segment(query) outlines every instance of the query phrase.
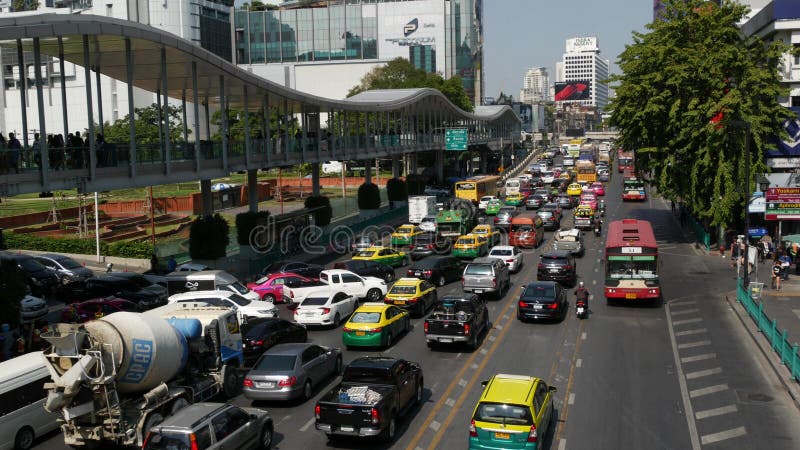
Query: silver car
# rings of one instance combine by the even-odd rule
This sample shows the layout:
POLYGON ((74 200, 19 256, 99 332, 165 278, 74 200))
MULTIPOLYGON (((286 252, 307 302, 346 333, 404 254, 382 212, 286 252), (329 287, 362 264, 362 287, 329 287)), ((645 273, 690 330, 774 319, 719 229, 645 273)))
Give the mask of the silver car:
POLYGON ((38 261, 54 273, 62 284, 68 284, 73 282, 84 281, 94 275, 93 271, 83 266, 71 258, 63 255, 55 254, 41 254, 33 257, 38 261))
POLYGON ((311 343, 287 343, 275 345, 262 354, 245 377, 243 391, 245 397, 252 400, 291 400, 299 397, 305 400, 311 398, 315 386, 342 371, 342 357, 340 348, 326 347, 311 343))

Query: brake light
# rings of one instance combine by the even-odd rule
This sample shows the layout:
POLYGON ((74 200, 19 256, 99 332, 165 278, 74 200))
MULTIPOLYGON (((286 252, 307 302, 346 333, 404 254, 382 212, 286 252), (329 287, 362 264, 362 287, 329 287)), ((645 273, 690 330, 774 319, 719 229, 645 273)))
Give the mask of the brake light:
POLYGON ((432 276, 432 270, 427 270, 423 271, 423 273, 424 275, 429 277, 432 276))
MULTIPOLYGON (((262 346, 264 343, 263 339, 260 339, 256 341, 255 340, 254 345, 258 346, 262 346)), ((295 312, 296 314, 296 311, 295 312)))
POLYGON ((519 301, 518 306, 521 308, 525 308, 529 305, 528 304, 522 301, 519 301))
POLYGON ((514 261, 513 257, 512 259, 506 259, 506 262, 511 263, 515 262, 514 261))
POLYGON ((428 249, 432 249, 434 248, 433 244, 427 244, 426 247, 428 249))
POLYGON ((549 305, 548 304, 548 309, 552 309, 553 310, 558 309, 558 303, 555 302, 549 305))
POLYGON ((347 332, 354 331, 350 328, 345 326, 345 327, 342 328, 343 332, 347 332))
POLYGON ((538 440, 538 435, 537 430, 535 425, 531 425, 527 441, 530 442, 537 442, 538 440))
POLYGON ((407 247, 411 250, 412 250, 416 247, 414 245, 410 245, 407 247))
POLYGON ((538 269, 542 269, 546 267, 544 264, 540 263, 537 266, 538 269))
POLYGON ((469 324, 464 324, 463 328, 465 336, 470 334, 471 328, 469 324))
POLYGON ((495 217, 494 220, 495 223, 499 222, 499 218, 497 217, 495 217))
POLYGON ((492 278, 493 287, 494 286, 498 285, 497 284, 497 278, 496 277, 492 278))
POLYGON ((278 382, 278 386, 285 387, 294 386, 297 382, 297 378, 294 376, 290 376, 278 382))
POLYGON ((375 408, 371 408, 371 413, 370 411, 371 418, 371 422, 374 424, 379 424, 380 422, 380 418, 379 411, 375 408))
POLYGON ((320 419, 320 413, 321 409, 319 405, 316 405, 314 409, 315 418, 318 419, 320 419))
POLYGON ((469 433, 470 437, 477 437, 477 433, 474 418, 470 423, 469 433))
POLYGON ((253 382, 250 378, 245 378, 243 382, 243 386, 248 387, 253 387, 254 383, 253 382))
POLYGON ((562 267, 564 268, 562 269, 568 270, 572 270, 572 266, 570 265, 566 265, 562 267))
POLYGON ((322 309, 321 307, 322 313, 323 314, 329 314, 331 310, 330 308, 324 307, 322 309))
POLYGON ((462 276, 461 281, 462 287, 465 283, 465 280, 462 276))
POLYGON ((410 303, 416 303, 418 300, 418 298, 410 298, 406 300, 410 303))
POLYGON ((378 333, 382 332, 382 327, 378 327, 373 329, 367 330, 368 331, 374 333, 378 333))
POLYGON ((424 322, 423 326, 424 328, 424 333, 428 333, 429 331, 429 324, 428 322, 424 322))
POLYGON ((393 303, 393 302, 389 297, 385 297, 384 299, 384 303, 389 304, 393 303))

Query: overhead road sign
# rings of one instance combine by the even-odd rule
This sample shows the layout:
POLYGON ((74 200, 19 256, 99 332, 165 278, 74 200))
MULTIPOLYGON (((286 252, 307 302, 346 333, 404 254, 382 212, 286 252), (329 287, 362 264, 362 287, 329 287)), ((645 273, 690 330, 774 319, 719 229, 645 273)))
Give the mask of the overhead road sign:
POLYGON ((445 131, 445 150, 466 151, 468 147, 468 130, 465 128, 447 128, 445 131))

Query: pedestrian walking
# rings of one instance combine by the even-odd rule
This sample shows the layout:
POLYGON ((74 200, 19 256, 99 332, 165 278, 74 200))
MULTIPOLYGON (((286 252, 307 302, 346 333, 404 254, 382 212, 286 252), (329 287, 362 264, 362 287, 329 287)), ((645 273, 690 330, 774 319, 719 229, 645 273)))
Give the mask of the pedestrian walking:
POLYGON ((151 256, 150 261, 150 269, 153 273, 157 273, 158 271, 159 261, 157 256, 154 252, 151 256))
POLYGON ((789 270, 789 268, 791 264, 791 260, 788 254, 784 253, 779 259, 782 271, 781 273, 783 280, 788 280, 789 270))
POLYGON ((780 285, 782 274, 782 270, 781 266, 780 261, 776 259, 771 269, 772 282, 771 286, 773 289, 780 290, 780 285))
POLYGON ((170 255, 167 262, 167 271, 170 273, 175 271, 177 267, 177 263, 175 259, 174 255, 170 255))
POLYGON ((9 133, 8 149, 10 156, 10 166, 14 171, 15 173, 19 173, 19 160, 21 147, 21 143, 16 137, 14 133, 9 133))

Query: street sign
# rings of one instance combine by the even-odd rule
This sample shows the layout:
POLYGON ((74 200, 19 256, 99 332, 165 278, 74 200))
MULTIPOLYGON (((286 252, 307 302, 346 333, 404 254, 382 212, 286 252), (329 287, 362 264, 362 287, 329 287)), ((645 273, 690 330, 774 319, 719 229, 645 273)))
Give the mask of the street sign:
POLYGON ((466 151, 468 146, 468 130, 465 128, 447 128, 445 131, 445 150, 466 151))
POLYGON ((762 228, 761 227, 757 228, 749 228, 748 231, 749 236, 757 238, 759 238, 767 234, 767 232, 766 228, 762 228))
POLYGON ((800 188, 794 187, 785 187, 781 188, 768 188, 766 195, 766 201, 765 220, 800 220, 800 188))

